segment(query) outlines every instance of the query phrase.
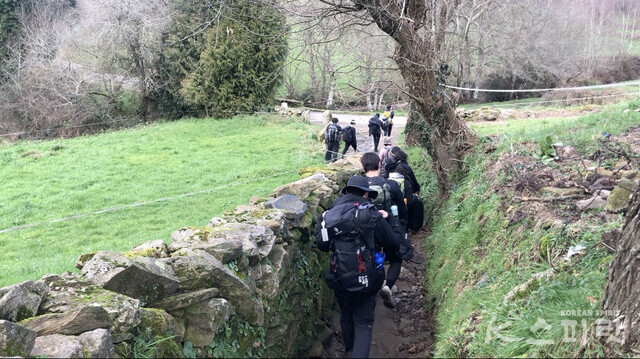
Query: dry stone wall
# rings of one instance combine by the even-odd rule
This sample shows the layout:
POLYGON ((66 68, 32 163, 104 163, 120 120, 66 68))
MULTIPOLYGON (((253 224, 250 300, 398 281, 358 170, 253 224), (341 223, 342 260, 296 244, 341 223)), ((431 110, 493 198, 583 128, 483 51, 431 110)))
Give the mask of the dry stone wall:
POLYGON ((349 177, 360 172, 359 155, 323 167, 302 169, 300 180, 277 188, 268 198, 253 198, 249 202, 214 218, 205 227, 187 227, 176 230, 169 245, 163 240, 148 241, 123 253, 103 251, 81 255, 76 263, 79 273, 48 274, 39 280, 22 282, 0 289, 0 356, 97 357, 131 356, 143 350, 155 357, 202 356, 313 356, 318 350, 320 342, 331 334, 323 320, 329 317, 333 296, 322 281, 328 256, 313 248, 316 217, 328 208, 349 177))

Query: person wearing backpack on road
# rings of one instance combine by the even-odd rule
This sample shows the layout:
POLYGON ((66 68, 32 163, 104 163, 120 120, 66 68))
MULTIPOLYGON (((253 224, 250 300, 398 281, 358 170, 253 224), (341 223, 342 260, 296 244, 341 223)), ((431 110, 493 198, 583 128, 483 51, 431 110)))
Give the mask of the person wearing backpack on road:
POLYGON ((410 242, 405 228, 406 224, 407 212, 406 206, 404 202, 404 194, 396 181, 388 181, 379 176, 379 172, 380 160, 377 154, 371 152, 363 154, 361 161, 370 188, 374 189, 379 193, 373 202, 379 210, 384 210, 390 213, 386 220, 393 229, 400 228, 402 236, 401 241, 401 245, 398 251, 390 251, 385 248, 386 258, 389 262, 386 282, 379 293, 383 300, 384 305, 390 308, 395 308, 396 303, 393 299, 391 290, 399 276, 401 269, 403 259, 408 260, 412 257, 413 249, 410 242), (401 224, 400 218, 404 218, 404 224, 401 224), (411 254, 406 253, 410 250, 411 254))
POLYGON ((381 114, 377 113, 371 118, 370 119, 368 124, 369 130, 369 135, 373 137, 374 151, 374 152, 378 153, 378 146, 381 134, 381 129, 382 123, 380 119, 380 115, 381 114))
POLYGON ((331 122, 327 127, 325 131, 325 140, 327 148, 325 155, 325 163, 334 162, 336 161, 340 145, 340 136, 342 132, 342 128, 338 124, 338 119, 334 117, 331 122))
POLYGON ((383 113, 383 122, 387 121, 386 122, 386 125, 384 129, 385 129, 384 136, 391 136, 391 132, 393 125, 394 112, 391 108, 391 105, 387 105, 385 110, 383 113))
POLYGON ((357 175, 350 178, 347 184, 341 191, 344 195, 334 200, 332 208, 317 218, 316 243, 319 250, 326 252, 331 251, 330 266, 325 276, 326 284, 334 290, 335 296, 341 310, 340 317, 340 324, 347 357, 368 358, 371 342, 373 325, 375 318, 375 296, 382 285, 384 280, 383 258, 379 249, 394 251, 400 246, 401 235, 393 230, 384 218, 388 216, 387 212, 378 210, 370 200, 377 198, 377 192, 369 187, 367 179, 357 175))
POLYGON ((343 136, 342 140, 345 142, 345 146, 342 152, 342 156, 344 159, 344 156, 350 146, 353 148, 354 152, 357 152, 357 145, 356 128, 355 130, 356 121, 351 119, 350 126, 343 128, 343 136))

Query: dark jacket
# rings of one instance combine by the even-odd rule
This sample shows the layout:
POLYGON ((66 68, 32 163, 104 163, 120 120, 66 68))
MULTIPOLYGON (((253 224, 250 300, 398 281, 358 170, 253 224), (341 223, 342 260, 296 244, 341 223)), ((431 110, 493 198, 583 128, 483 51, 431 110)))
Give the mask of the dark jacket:
POLYGON ((398 217, 401 223, 406 226, 408 219, 408 214, 407 207, 404 201, 406 190, 404 194, 400 187, 400 186, 397 182, 392 180, 387 181, 391 189, 390 191, 391 195, 391 200, 392 204, 397 206, 398 210, 398 217))
MULTIPOLYGON (((390 225, 383 219, 381 214, 374 207, 372 209, 378 217, 373 231, 374 241, 377 247, 383 247, 385 251, 396 251, 399 247, 402 233, 394 231, 390 225)), ((318 249, 324 252, 328 252, 331 248, 331 241, 324 242, 321 235, 322 219, 320 216, 317 221, 316 236, 316 242, 318 249)), ((336 206, 343 203, 363 203, 370 200, 353 194, 346 194, 334 200, 332 207, 336 206)))
POLYGON ((416 178, 414 173, 409 165, 405 162, 399 162, 397 167, 402 167, 402 170, 406 173, 405 180, 407 180, 411 182, 411 186, 413 191, 413 193, 420 193, 420 186, 416 178))
POLYGON ((382 121, 380 119, 380 115, 381 114, 377 113, 371 118, 370 119, 368 124, 369 130, 369 134, 371 135, 376 134, 380 134, 381 132, 382 121))

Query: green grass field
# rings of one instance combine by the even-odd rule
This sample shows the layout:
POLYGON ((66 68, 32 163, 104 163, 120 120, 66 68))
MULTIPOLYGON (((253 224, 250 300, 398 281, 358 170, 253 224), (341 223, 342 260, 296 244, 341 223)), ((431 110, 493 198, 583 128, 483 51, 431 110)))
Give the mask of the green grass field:
POLYGON ((322 145, 311 139, 317 128, 292 120, 279 120, 275 117, 257 116, 253 117, 238 117, 228 120, 192 119, 153 125, 71 139, 25 142, 0 147, 0 232, 0 276, 0 286, 28 279, 36 279, 47 273, 58 273, 73 269, 77 255, 98 250, 124 251, 147 240, 160 239, 170 242, 170 234, 183 226, 205 226, 211 218, 248 201, 250 197, 269 195, 275 187, 299 179, 298 168, 323 163, 322 145), (78 215, 87 215, 61 222, 55 220, 78 215), (30 226, 34 227, 5 231, 20 226, 30 226), (145 202, 149 203, 130 207, 126 206, 145 202), (94 213, 105 209, 113 211, 94 213))

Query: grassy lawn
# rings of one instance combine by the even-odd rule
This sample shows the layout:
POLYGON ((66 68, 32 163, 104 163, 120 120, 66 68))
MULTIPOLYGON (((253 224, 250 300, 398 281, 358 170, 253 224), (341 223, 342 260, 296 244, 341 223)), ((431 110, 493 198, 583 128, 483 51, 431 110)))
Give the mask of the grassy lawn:
POLYGON ((45 274, 73 270, 77 255, 98 250, 124 251, 147 240, 163 239, 169 242, 171 233, 183 226, 205 226, 211 218, 248 201, 250 197, 269 195, 275 187, 298 179, 297 169, 323 163, 321 144, 311 140, 315 130, 309 125, 292 120, 280 120, 270 117, 252 117, 238 117, 228 120, 192 119, 64 140, 41 142, 24 142, 8 146, 0 146, 0 232, 0 249, 0 286, 28 279, 36 279, 45 274), (87 215, 59 222, 54 220, 78 215, 87 215), (5 231, 12 228, 39 224, 34 227, 5 231), (121 209, 94 214, 98 211, 122 207, 121 209), (141 202, 151 203, 130 207, 141 202))
POLYGON ((557 126, 569 126, 576 121, 579 117, 571 117, 567 118, 563 117, 557 118, 532 118, 508 120, 497 122, 490 122, 480 123, 468 122, 469 127, 473 130, 480 136, 485 136, 493 134, 499 134, 508 136, 513 139, 520 138, 526 138, 530 130, 533 128, 544 131, 557 126))

